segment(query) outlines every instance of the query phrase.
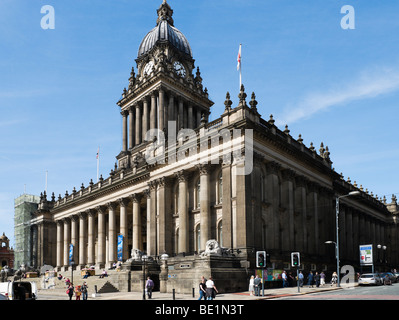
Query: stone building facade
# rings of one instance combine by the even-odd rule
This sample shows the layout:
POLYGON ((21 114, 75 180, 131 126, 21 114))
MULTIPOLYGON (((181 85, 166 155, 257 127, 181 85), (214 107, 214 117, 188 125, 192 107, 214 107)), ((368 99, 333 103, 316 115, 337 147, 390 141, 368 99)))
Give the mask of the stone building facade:
MULTIPOLYGON (((384 199, 379 199, 334 171, 328 148, 321 145, 318 152, 313 145, 305 146, 301 138, 292 138, 287 126, 284 131, 276 127, 272 115, 267 121, 258 113, 255 93, 248 98, 243 85, 238 95, 238 104, 234 106, 229 93, 226 93, 225 110, 221 116, 212 122, 208 121, 212 105, 187 39, 174 25, 173 10, 164 0, 158 10, 157 26, 145 36, 139 48, 136 69, 132 68, 128 85, 118 103, 123 121, 122 136, 123 148, 117 157, 117 163, 108 176, 61 197, 43 195, 32 223, 37 239, 37 266, 48 263, 63 271, 69 268, 69 245, 74 244, 74 260, 77 270, 91 264, 99 269, 112 266, 117 260, 117 235, 123 235, 122 260, 127 271, 141 270, 141 260, 131 258, 131 250, 137 249, 153 259, 148 262, 162 290, 171 291, 172 287, 185 292, 196 286, 201 275, 212 276, 224 290, 247 290, 247 278, 250 271, 255 269, 255 251, 266 250, 268 254, 268 267, 278 269, 289 268, 290 252, 300 251, 302 269, 333 270, 335 263, 334 248, 324 242, 335 239, 335 205, 336 197, 360 190, 359 196, 343 198, 340 202, 340 217, 339 221, 341 264, 359 265, 359 245, 367 243, 386 245, 388 259, 382 267, 396 267, 399 263, 399 233, 396 221, 398 210, 396 197, 389 203, 384 199), (216 253, 209 252, 208 240, 216 240, 220 247, 216 253), (170 257, 167 261, 159 258, 165 254, 170 257), (187 287, 182 283, 191 278, 187 287)), ((118 279, 121 288, 127 278, 118 279)), ((138 289, 132 284, 127 290, 138 289)))

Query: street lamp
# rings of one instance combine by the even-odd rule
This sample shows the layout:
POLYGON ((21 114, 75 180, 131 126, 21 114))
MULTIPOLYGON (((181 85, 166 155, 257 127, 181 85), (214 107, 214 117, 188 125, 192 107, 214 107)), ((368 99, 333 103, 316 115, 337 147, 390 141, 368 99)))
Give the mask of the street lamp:
POLYGON ((341 198, 358 195, 360 194, 360 191, 352 191, 345 195, 336 197, 336 242, 331 241, 327 241, 324 243, 335 243, 336 249, 337 269, 337 286, 340 287, 340 281, 339 254, 339 201, 341 198))

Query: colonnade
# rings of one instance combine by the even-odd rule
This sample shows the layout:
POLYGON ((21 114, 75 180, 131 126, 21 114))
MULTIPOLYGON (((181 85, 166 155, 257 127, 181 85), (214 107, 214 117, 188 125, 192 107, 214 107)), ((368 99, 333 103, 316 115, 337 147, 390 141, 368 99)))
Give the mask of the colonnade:
POLYGON ((132 104, 129 108, 122 111, 121 113, 123 120, 122 129, 122 151, 127 151, 142 143, 145 139, 146 132, 151 129, 162 129, 165 133, 168 126, 168 121, 176 121, 176 126, 178 131, 183 128, 193 129, 199 126, 201 121, 202 113, 207 113, 204 108, 194 104, 195 103, 177 94, 172 91, 168 91, 162 88, 159 88, 132 104))

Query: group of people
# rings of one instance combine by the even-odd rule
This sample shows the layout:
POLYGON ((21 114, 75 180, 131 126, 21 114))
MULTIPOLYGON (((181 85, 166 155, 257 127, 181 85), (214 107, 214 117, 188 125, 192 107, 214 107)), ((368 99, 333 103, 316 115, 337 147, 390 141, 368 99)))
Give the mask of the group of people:
MULTIPOLYGON (((283 282, 283 287, 290 287, 294 285, 295 278, 299 282, 299 286, 303 287, 305 280, 305 278, 301 270, 296 278, 293 277, 291 273, 287 273, 286 271, 282 271, 281 278, 283 282)), ((324 286, 326 283, 326 276, 324 272, 319 273, 310 271, 310 272, 307 278, 307 285, 310 287, 316 286, 317 287, 324 286)), ((262 279, 257 275, 255 276, 251 276, 249 283, 249 289, 250 295, 260 296, 260 291, 262 287, 262 279)), ((331 285, 337 284, 338 277, 336 272, 332 273, 331 285)))
POLYGON ((69 300, 73 300, 72 299, 75 294, 76 300, 80 300, 81 295, 84 301, 88 299, 88 286, 86 282, 82 282, 84 283, 80 286, 73 287, 73 283, 69 283, 68 287, 66 292, 69 297, 69 300))
POLYGON ((199 285, 199 293, 200 295, 198 300, 203 300, 201 299, 208 300, 214 300, 218 291, 212 278, 210 276, 208 280, 203 276, 202 275, 201 280, 201 281, 199 285))

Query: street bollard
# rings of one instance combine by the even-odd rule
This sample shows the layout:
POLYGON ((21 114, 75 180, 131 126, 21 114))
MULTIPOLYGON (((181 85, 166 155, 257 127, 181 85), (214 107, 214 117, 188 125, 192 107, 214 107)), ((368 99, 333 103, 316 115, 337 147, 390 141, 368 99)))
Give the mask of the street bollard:
POLYGON ((173 300, 175 300, 175 289, 172 290, 173 296, 173 300))
POLYGON ((195 298, 195 288, 192 288, 192 297, 195 298))

